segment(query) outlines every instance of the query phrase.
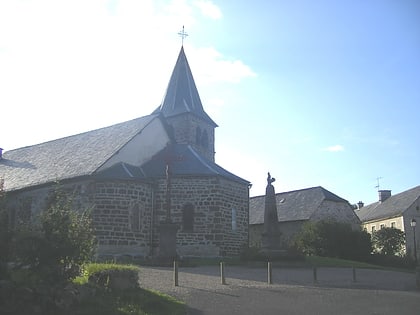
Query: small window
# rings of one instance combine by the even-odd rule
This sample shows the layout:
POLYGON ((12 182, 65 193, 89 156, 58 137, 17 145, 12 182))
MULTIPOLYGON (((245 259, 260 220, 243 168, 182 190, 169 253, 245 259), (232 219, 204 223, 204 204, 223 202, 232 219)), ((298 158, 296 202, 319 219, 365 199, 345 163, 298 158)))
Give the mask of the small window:
POLYGON ((391 222, 391 228, 396 228, 396 222, 391 222))
POLYGON ((196 143, 197 145, 201 145, 201 139, 202 135, 200 127, 197 127, 196 130, 196 143))
POLYGON ((235 208, 232 208, 231 211, 231 223, 232 231, 236 231, 237 229, 237 212, 235 208))
POLYGON ((191 232, 193 231, 194 221, 194 209, 193 205, 189 204, 188 204, 184 206, 182 212, 182 221, 183 231, 186 232, 191 232))
POLYGON ((204 148, 208 148, 209 144, 209 142, 208 135, 206 130, 205 129, 202 133, 202 139, 201 144, 204 148))
POLYGON ((376 229, 375 226, 372 226, 371 228, 371 232, 374 233, 376 229))
POLYGON ((141 224, 140 223, 140 208, 138 204, 136 204, 132 206, 131 211, 131 229, 134 231, 139 231, 140 229, 141 224))
POLYGON ((386 227, 386 225, 384 224, 380 224, 380 229, 382 229, 386 227))

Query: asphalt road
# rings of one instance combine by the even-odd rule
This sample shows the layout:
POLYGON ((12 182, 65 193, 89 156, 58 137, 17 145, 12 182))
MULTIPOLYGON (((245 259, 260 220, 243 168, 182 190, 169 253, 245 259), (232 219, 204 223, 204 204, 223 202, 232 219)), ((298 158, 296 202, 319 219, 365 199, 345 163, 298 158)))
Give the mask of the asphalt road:
POLYGON ((292 314, 367 314, 372 315, 387 314, 398 315, 411 314, 420 315, 420 291, 416 291, 414 274, 378 270, 356 269, 356 282, 353 277, 352 269, 346 268, 322 268, 317 270, 317 282, 314 282, 313 269, 281 269, 273 268, 273 284, 267 284, 267 270, 263 268, 229 267, 225 268, 226 285, 221 284, 220 271, 219 266, 205 266, 207 267, 180 268, 178 276, 178 286, 174 286, 173 273, 172 268, 159 268, 143 267, 140 276, 140 282, 142 287, 161 291, 185 301, 188 307, 188 314, 198 315, 205 314, 292 314))

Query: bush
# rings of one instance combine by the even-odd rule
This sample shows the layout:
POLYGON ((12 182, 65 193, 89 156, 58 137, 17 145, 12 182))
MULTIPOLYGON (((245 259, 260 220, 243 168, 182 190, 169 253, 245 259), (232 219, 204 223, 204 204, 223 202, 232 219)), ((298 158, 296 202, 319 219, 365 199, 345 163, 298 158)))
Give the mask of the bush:
POLYGON ((316 222, 308 222, 304 224, 301 231, 295 239, 295 244, 297 248, 307 255, 315 255, 327 257, 331 257, 356 260, 367 260, 372 250, 370 236, 367 232, 359 230, 353 230, 350 224, 333 221, 318 221, 316 222))
POLYGON ((395 255, 402 256, 404 248, 405 242, 405 233, 398 229, 386 227, 374 232, 372 236, 372 243, 374 247, 375 251, 383 255, 395 255))

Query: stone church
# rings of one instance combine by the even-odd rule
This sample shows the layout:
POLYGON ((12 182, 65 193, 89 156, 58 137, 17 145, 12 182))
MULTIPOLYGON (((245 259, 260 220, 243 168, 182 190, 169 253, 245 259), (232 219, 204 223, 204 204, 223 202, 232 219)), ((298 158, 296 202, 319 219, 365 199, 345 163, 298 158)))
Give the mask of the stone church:
POLYGON ((47 196, 58 185, 72 196, 75 210, 91 209, 98 243, 97 255, 130 255, 142 257, 157 257, 162 249, 160 231, 164 222, 172 222, 176 227, 176 253, 182 257, 214 257, 238 255, 242 247, 248 243, 249 182, 229 172, 215 163, 215 129, 217 125, 204 110, 183 47, 181 47, 163 102, 154 112, 149 115, 103 128, 47 142, 0 153, 0 178, 8 197, 9 222, 13 226, 32 220, 46 207, 47 196))

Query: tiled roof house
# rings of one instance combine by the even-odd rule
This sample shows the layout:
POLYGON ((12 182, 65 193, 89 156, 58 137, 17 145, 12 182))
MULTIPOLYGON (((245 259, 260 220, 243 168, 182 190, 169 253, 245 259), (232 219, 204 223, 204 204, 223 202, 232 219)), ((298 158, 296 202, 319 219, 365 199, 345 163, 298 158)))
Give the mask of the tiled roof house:
MULTIPOLYGON (((282 238, 286 246, 300 230, 303 224, 308 221, 331 220, 342 222, 347 222, 356 228, 360 223, 351 206, 348 201, 319 186, 300 190, 278 193, 276 195, 276 202, 279 225, 279 229, 282 234, 282 238)), ((265 196, 250 197, 250 245, 259 247, 261 243, 261 235, 263 230, 264 220, 265 196)))
POLYGON ((378 230, 384 227, 391 227, 399 229, 406 233, 406 249, 407 253, 414 253, 414 232, 411 226, 411 222, 414 218, 420 227, 420 186, 417 186, 392 196, 390 190, 379 190, 379 199, 377 202, 364 206, 363 204, 356 212, 362 223, 362 226, 370 233, 378 230))

